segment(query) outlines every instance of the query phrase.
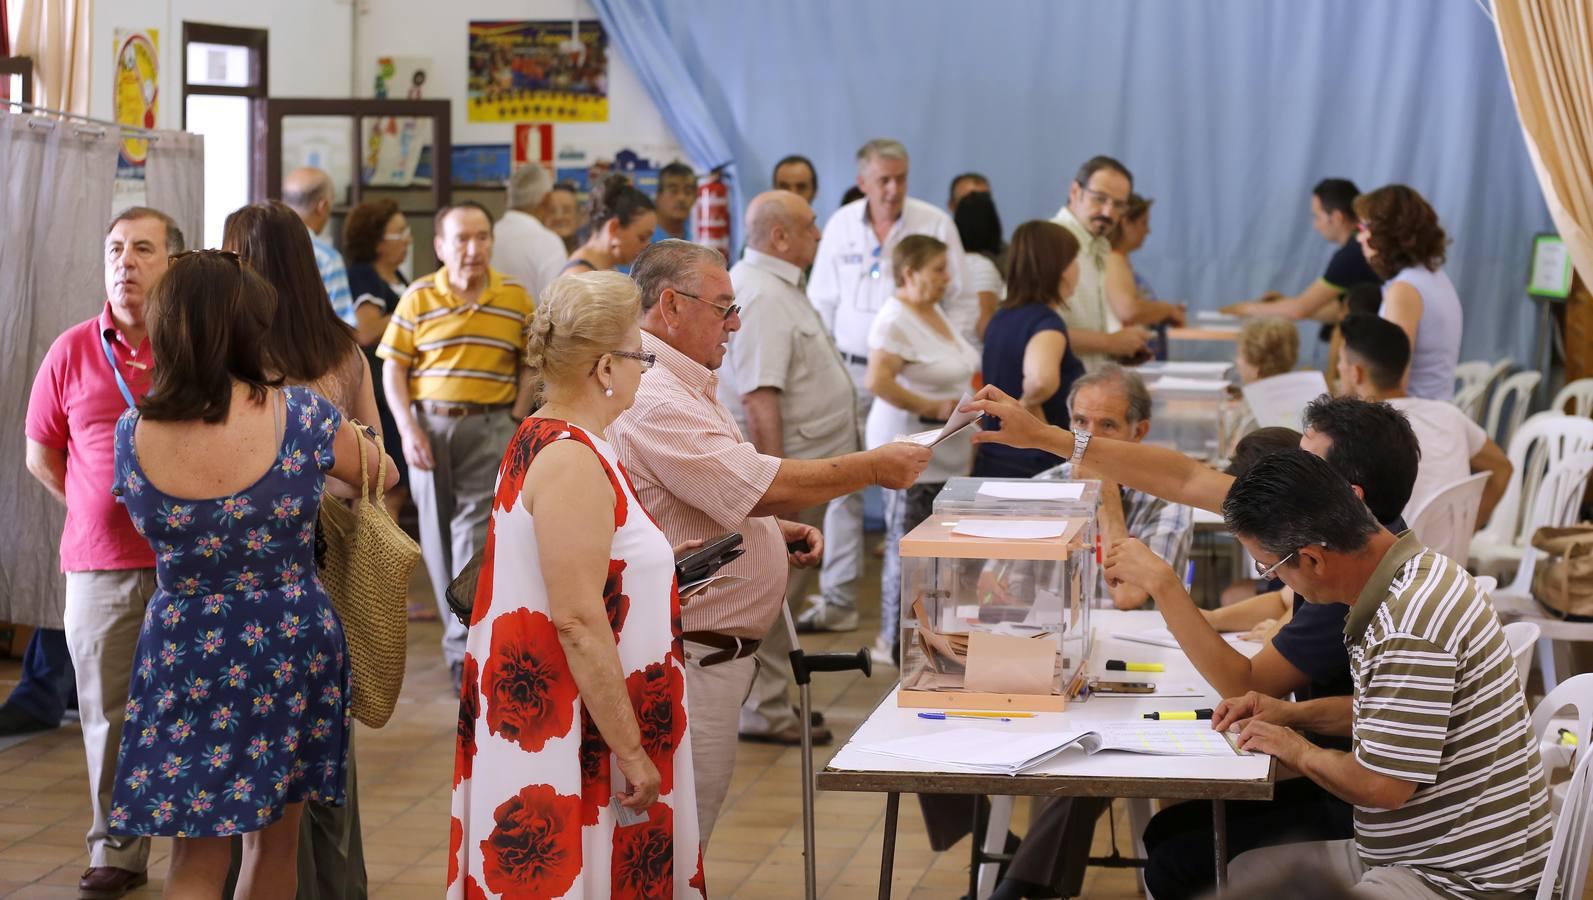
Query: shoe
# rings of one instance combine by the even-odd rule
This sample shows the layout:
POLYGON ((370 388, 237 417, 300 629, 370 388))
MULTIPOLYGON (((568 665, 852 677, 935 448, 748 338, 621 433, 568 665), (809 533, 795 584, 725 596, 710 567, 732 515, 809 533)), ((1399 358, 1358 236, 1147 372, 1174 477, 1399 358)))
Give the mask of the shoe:
MULTIPOLYGON (((815 710, 810 713, 810 726, 817 728, 825 725, 825 719, 824 715, 821 711, 815 710)), ((796 705, 792 705, 792 711, 794 716, 800 720, 800 708, 796 705)))
POLYGON ((462 673, 463 665, 462 661, 449 663, 449 670, 451 683, 454 695, 458 696, 462 694, 462 673))
MULTIPOLYGON (((754 743, 771 744, 783 746, 801 746, 801 727, 792 727, 788 729, 776 732, 741 732, 738 736, 740 740, 754 743)), ((812 746, 827 746, 833 742, 833 734, 826 726, 812 727, 812 746)))
POLYGON ((143 885, 147 882, 147 874, 114 867, 104 866, 87 868, 79 880, 79 900, 117 900, 133 889, 143 885))
POLYGON ((811 605, 798 616, 796 628, 799 633, 832 632, 851 632, 857 630, 859 618, 856 609, 844 609, 819 602, 811 605))
POLYGON ((59 723, 51 723, 37 718, 19 708, 7 705, 0 707, 0 737, 11 737, 51 730, 59 727, 59 723))
POLYGON ((870 656, 874 665, 893 668, 898 668, 898 663, 894 656, 895 644, 883 636, 879 636, 870 648, 870 656))

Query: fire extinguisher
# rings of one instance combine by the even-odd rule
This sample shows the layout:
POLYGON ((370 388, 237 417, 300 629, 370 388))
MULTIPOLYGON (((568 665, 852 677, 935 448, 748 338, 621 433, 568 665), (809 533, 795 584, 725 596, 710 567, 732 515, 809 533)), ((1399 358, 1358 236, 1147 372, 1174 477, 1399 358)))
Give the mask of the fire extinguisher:
POLYGON ((731 246, 730 210, 728 186, 724 183, 722 169, 716 169, 700 184, 693 214, 693 242, 716 249, 728 260, 731 246))

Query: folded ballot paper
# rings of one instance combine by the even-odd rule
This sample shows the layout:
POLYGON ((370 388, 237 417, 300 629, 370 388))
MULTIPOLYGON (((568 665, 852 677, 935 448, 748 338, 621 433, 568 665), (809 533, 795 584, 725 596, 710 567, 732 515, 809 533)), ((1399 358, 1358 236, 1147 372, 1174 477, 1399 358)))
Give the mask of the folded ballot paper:
POLYGON ((1072 745, 1089 754, 1107 750, 1171 756, 1232 756, 1239 753, 1224 735, 1211 729, 1209 721, 1175 722, 1135 720, 1097 722, 1089 729, 1043 732, 1017 732, 985 728, 957 728, 859 745, 858 750, 935 766, 939 769, 987 774, 1017 775, 1039 767, 1072 745))

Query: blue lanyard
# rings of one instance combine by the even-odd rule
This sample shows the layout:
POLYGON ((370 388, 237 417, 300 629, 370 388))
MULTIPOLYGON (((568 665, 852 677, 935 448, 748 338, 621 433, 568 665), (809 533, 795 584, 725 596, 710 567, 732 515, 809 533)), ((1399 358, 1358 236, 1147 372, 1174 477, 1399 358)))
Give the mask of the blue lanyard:
POLYGON ((136 401, 116 362, 108 339, 102 330, 100 337, 103 352, 117 383, 117 385, 129 408, 136 408, 136 401))

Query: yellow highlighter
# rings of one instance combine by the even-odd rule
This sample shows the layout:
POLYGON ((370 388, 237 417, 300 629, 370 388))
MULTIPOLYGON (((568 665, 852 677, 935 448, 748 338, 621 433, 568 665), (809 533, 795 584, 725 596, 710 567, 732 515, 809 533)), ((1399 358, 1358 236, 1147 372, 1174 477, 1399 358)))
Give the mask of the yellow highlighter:
POLYGON ((1161 663, 1150 663, 1128 662, 1121 660, 1106 660, 1105 669, 1109 671, 1154 672, 1165 672, 1165 666, 1161 663))

